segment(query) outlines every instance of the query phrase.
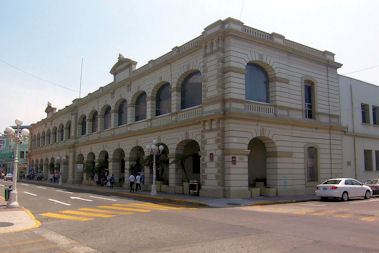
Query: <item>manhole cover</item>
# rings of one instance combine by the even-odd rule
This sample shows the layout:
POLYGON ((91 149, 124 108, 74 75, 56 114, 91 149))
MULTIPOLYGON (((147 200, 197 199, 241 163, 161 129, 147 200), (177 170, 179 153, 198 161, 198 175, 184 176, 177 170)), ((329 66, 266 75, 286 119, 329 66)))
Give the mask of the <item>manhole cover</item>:
POLYGON ((7 222, 0 222, 0 227, 8 227, 14 225, 13 223, 7 222))

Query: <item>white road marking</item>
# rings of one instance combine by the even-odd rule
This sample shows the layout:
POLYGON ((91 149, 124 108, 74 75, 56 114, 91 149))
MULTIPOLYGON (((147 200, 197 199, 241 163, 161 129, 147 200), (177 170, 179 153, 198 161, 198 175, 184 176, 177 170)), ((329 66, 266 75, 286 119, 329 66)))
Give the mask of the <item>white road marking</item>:
POLYGON ((46 187, 38 186, 36 187, 42 189, 48 189, 46 187))
POLYGON ((73 199, 81 200, 91 202, 94 200, 88 199, 87 199, 76 197, 71 197, 69 198, 73 199))
POLYGON ((32 196, 39 196, 36 194, 24 191, 24 193, 32 196))
POLYGON ((57 190, 55 191, 64 193, 73 194, 73 192, 66 191, 62 190, 57 190))
POLYGON ((100 199, 113 201, 117 201, 118 200, 107 198, 95 196, 88 196, 90 197, 100 199))
POLYGON ((61 204, 68 206, 72 205, 71 204, 63 202, 53 199, 47 199, 50 201, 61 204))

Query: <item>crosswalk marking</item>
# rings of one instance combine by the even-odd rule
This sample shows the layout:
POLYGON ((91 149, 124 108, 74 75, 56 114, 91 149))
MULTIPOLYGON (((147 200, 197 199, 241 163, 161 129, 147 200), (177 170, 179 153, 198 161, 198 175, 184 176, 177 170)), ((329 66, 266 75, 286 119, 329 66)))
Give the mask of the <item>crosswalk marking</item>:
POLYGON ((360 218, 360 220, 365 221, 375 221, 377 217, 363 217, 365 218, 360 218))
POLYGON ((96 196, 88 196, 92 198, 107 200, 116 202, 114 201, 116 201, 118 200, 107 198, 96 196))
POLYGON ((107 218, 114 217, 114 215, 104 214, 92 213, 79 211, 71 210, 65 210, 63 211, 59 211, 62 213, 78 215, 86 216, 95 217, 107 218))
POLYGON ((133 214, 133 212, 125 212, 109 210, 105 210, 90 208, 79 208, 79 210, 86 211, 95 212, 104 213, 115 214, 126 215, 133 214))
POLYGON ((175 209, 173 208, 172 208, 161 206, 154 204, 145 204, 135 203, 131 203, 129 204, 114 204, 114 206, 130 207, 134 207, 145 208, 157 210, 166 210, 175 209))
POLYGON ((151 210, 142 209, 132 208, 125 207, 111 206, 97 206, 97 208, 113 209, 118 210, 132 211, 135 212, 151 212, 151 210))
POLYGON ((309 210, 304 210, 292 212, 292 214, 302 215, 306 215, 307 214, 316 211, 313 209, 309 210))
POLYGON ((347 214, 340 214, 334 215, 334 217, 339 218, 348 218, 352 216, 353 216, 353 214, 349 214, 345 213, 347 214))
POLYGON ((45 241, 47 241, 47 239, 43 238, 38 238, 40 239, 29 240, 13 242, 14 243, 9 243, 1 244, 0 247, 1 248, 17 246, 28 244, 37 243, 45 241))
POLYGON ((44 213, 40 214, 40 215, 48 217, 63 219, 74 220, 82 221, 86 221, 93 220, 93 218, 86 218, 74 216, 65 215, 56 213, 44 213))
POLYGON ((334 213, 338 211, 336 210, 327 210, 323 211, 310 214, 316 216, 321 216, 334 213))

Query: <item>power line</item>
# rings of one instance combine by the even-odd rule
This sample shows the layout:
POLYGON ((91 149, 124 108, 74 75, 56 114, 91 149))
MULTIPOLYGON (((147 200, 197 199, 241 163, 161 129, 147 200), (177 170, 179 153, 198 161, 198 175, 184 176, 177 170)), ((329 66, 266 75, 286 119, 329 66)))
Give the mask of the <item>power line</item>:
POLYGON ((3 60, 1 58, 0 61, 9 66, 23 73, 31 76, 39 80, 49 83, 53 85, 70 91, 77 92, 76 90, 72 89, 62 85, 49 80, 45 79, 34 74, 24 70, 3 60))
POLYGON ((375 66, 370 67, 354 71, 347 73, 343 73, 343 75, 345 75, 359 72, 372 69, 379 67, 379 65, 375 65, 375 66))
POLYGON ((239 20, 241 20, 243 10, 244 6, 245 0, 243 0, 240 11, 239 20))

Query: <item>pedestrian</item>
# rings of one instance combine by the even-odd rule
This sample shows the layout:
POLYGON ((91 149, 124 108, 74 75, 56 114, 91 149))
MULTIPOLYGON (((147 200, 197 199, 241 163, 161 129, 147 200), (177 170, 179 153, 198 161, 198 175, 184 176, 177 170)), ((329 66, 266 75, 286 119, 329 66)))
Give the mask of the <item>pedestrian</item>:
POLYGON ((106 176, 105 181, 106 179, 106 186, 111 187, 110 176, 106 176))
POLYGON ((51 183, 53 182, 53 175, 51 174, 49 174, 49 178, 51 183))
POLYGON ((135 178, 133 174, 131 174, 129 178, 130 186, 130 192, 134 192, 134 186, 135 178))
POLYGON ((141 191, 141 184, 140 186, 141 180, 140 182, 141 178, 139 172, 136 177, 136 192, 137 192, 139 187, 140 191, 141 191))
POLYGON ((55 184, 56 181, 56 172, 54 172, 53 175, 53 180, 55 184))
POLYGON ((98 175, 96 172, 94 175, 94 181, 97 186, 98 183, 98 175))
POLYGON ((113 173, 110 179, 110 188, 113 188, 114 180, 114 176, 113 173))

